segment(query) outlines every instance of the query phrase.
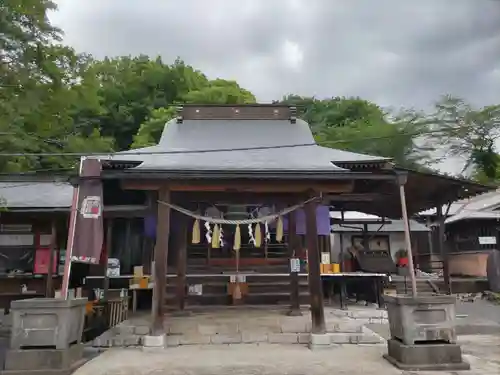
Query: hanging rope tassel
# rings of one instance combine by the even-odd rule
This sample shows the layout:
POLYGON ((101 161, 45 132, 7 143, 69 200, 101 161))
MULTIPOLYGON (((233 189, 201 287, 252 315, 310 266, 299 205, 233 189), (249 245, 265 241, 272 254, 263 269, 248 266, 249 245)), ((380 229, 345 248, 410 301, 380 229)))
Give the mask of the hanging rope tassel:
POLYGON ((241 290, 240 286, 239 281, 237 281, 233 290, 233 296, 232 296, 234 300, 240 300, 242 297, 241 290))
POLYGON ((218 224, 215 224, 212 235, 211 247, 215 249, 220 248, 220 229, 218 224))
POLYGON ((239 280, 239 264, 240 258, 241 236, 241 230, 239 225, 237 225, 235 231, 233 248, 236 254, 236 269, 235 284, 234 286, 232 295, 233 301, 242 299, 242 295, 239 280))
POLYGON ((233 301, 235 300, 239 300, 243 297, 242 296, 240 285, 239 274, 239 268, 240 254, 239 250, 236 250, 236 272, 235 283, 232 296, 233 297, 233 301))
POLYGON ((259 223, 257 223, 255 229, 255 246, 256 248, 260 248, 262 243, 262 238, 261 227, 259 223))
POLYGON ((192 230, 192 244, 198 244, 201 242, 200 223, 198 219, 197 218, 194 222, 192 230))
POLYGON ((282 242, 283 238, 283 231, 284 233, 283 225, 283 221, 281 216, 279 216, 277 220, 276 233, 276 241, 278 242, 282 242))
POLYGON ((233 250, 238 251, 240 250, 241 246, 241 232, 240 227, 241 226, 237 225, 235 231, 234 237, 233 250))

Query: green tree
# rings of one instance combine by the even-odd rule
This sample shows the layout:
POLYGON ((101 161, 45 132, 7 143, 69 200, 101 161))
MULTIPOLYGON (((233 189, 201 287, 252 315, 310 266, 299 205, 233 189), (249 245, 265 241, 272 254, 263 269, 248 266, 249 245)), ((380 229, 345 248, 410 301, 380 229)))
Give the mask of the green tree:
POLYGON ((318 143, 323 146, 347 150, 354 152, 393 158, 398 165, 415 168, 420 168, 423 161, 428 159, 430 149, 418 141, 419 135, 426 132, 428 127, 420 114, 413 111, 403 111, 397 114, 387 113, 375 104, 357 97, 352 98, 338 97, 320 100, 314 98, 291 95, 284 98, 282 102, 297 106, 302 118, 309 123, 318 143))
POLYGON ((131 148, 138 148, 152 146, 156 145, 160 138, 165 125, 169 121, 176 116, 176 106, 168 106, 170 107, 156 109, 152 111, 151 115, 147 119, 140 127, 138 133, 134 137, 134 141, 131 148))
POLYGON ((157 144, 166 123, 174 117, 176 113, 175 106, 183 103, 190 104, 248 104, 257 102, 254 96, 251 92, 242 88, 234 81, 229 81, 217 79, 209 82, 206 86, 196 90, 191 91, 182 96, 180 100, 173 105, 163 108, 153 110, 148 118, 140 127, 134 138, 132 148, 137 148, 151 146, 157 144))
POLYGON ((444 96, 436 104, 436 110, 432 117, 433 119, 434 140, 439 143, 445 148, 448 155, 462 158, 466 160, 462 173, 469 170, 476 179, 482 182, 496 182, 500 180, 500 158, 497 150, 496 143, 500 136, 500 105, 493 105, 480 108, 474 108, 462 99, 450 96, 444 96))
MULTIPOLYGON (((57 43, 60 39, 60 31, 50 25, 47 18, 47 12, 56 7, 52 2, 44 0, 4 0, 0 10, 0 145, 3 153, 50 153, 72 151, 79 143, 100 151, 110 149, 112 140, 100 136, 98 129, 87 127, 85 135, 74 122, 75 114, 86 112, 92 114, 100 112, 96 84, 92 85, 92 78, 88 69, 89 57, 77 54, 71 49, 57 43)), ((74 165, 74 159, 55 157, 48 158, 42 157, 0 157, 0 171, 4 172, 37 169, 68 167, 74 165)))
POLYGON ((113 137, 119 150, 125 150, 129 148, 133 140, 133 136, 138 132, 140 126, 151 114, 156 109, 169 106, 191 90, 197 90, 207 85, 208 81, 204 75, 179 59, 170 65, 164 63, 160 58, 153 59, 142 55, 138 57, 120 57, 112 59, 107 58, 102 61, 97 61, 92 68, 95 72, 100 85, 99 96, 105 112, 97 119, 103 135, 113 137))

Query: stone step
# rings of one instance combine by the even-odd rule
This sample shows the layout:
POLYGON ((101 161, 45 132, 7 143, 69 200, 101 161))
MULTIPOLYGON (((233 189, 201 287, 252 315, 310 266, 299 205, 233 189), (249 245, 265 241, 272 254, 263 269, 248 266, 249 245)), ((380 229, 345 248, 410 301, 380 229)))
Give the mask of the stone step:
MULTIPOLYGON (((290 293, 288 292, 272 292, 250 293, 242 298, 242 303, 254 305, 268 305, 279 304, 281 305, 290 303, 290 293)), ((186 305, 232 305, 233 301, 232 296, 225 293, 205 293, 199 296, 190 295, 186 297, 186 305)), ((169 293, 167 296, 165 305, 170 308, 178 306, 176 295, 169 293)), ((302 305, 310 305, 309 292, 299 292, 299 303, 302 305)))
MULTIPOLYGON (((281 293, 285 292, 289 293, 290 289, 291 289, 289 280, 286 282, 276 282, 272 283, 260 282, 252 282, 248 284, 249 294, 268 293, 281 293)), ((307 282, 299 282, 299 292, 308 292, 309 287, 307 282)))
MULTIPOLYGON (((318 335, 313 339, 312 335, 308 332, 304 331, 302 325, 295 330, 290 324, 286 328, 281 331, 245 330, 239 330, 232 332, 226 332, 222 333, 214 332, 209 333, 211 327, 204 327, 204 333, 200 332, 190 332, 189 334, 177 333, 167 335, 163 346, 196 345, 244 344, 257 343, 286 344, 315 344, 311 341, 320 340, 315 343, 324 346, 343 344, 370 344, 374 345, 383 343, 383 339, 372 331, 362 327, 352 327, 342 330, 342 327, 337 327, 333 330, 323 335, 318 335)), ((148 341, 151 337, 146 334, 138 334, 134 327, 126 327, 125 331, 109 331, 97 338, 92 343, 93 347, 115 347, 140 346, 148 346, 148 341)))

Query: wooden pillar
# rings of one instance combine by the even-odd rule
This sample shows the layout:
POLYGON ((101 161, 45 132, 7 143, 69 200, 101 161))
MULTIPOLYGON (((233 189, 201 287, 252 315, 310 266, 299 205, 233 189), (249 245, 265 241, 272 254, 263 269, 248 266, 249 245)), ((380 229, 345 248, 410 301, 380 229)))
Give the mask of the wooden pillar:
POLYGON ((306 230, 306 245, 308 256, 309 292, 310 291, 311 306, 312 326, 311 332, 315 334, 326 333, 325 324, 322 284, 320 272, 320 257, 318 244, 317 223, 316 211, 317 205, 316 199, 306 204, 305 208, 306 230))
MULTIPOLYGON (((297 272, 292 272, 291 263, 289 264, 290 274, 290 310, 287 315, 294 316, 301 316, 299 294, 299 276, 297 272)), ((298 238, 296 232, 296 211, 293 211, 288 214, 288 248, 289 256, 290 260, 298 255, 296 253, 298 246, 298 238)))
POLYGON ((448 252, 444 243, 445 239, 445 220, 442 209, 442 205, 440 204, 436 206, 436 216, 438 227, 438 236, 437 247, 442 259, 443 269, 443 276, 446 294, 452 295, 452 291, 450 275, 449 266, 449 259, 448 252))
POLYGON ((368 224, 364 223, 366 224, 363 224, 362 243, 363 248, 365 251, 369 250, 369 243, 368 228, 368 224))
MULTIPOLYGON (((165 311, 167 274, 167 264, 170 222, 170 207, 158 202, 157 228, 156 233, 156 242, 154 254, 154 280, 155 284, 154 297, 153 325, 152 330, 152 335, 160 335, 164 334, 163 317, 165 311)), ((159 192, 158 197, 159 201, 170 203, 170 190, 166 187, 162 187, 159 192)))
POLYGON ((47 272, 46 286, 45 297, 48 298, 54 298, 53 278, 54 256, 57 252, 57 232, 56 221, 54 218, 51 223, 51 239, 49 251, 48 267, 47 272))
MULTIPOLYGON (((338 233, 339 237, 340 253, 339 258, 340 256, 339 262, 339 266, 340 272, 342 272, 346 271, 344 266, 345 262, 344 245, 344 241, 343 232, 340 230, 338 233)), ((341 209, 341 223, 344 224, 344 211, 345 210, 341 209)))
POLYGON ((104 268, 103 297, 104 300, 107 300, 108 296, 109 285, 110 285, 108 274, 108 260, 111 252, 112 242, 112 237, 113 219, 109 217, 106 222, 106 235, 105 250, 104 265, 103 270, 104 268))
POLYGON ((183 311, 185 307, 186 293, 186 279, 187 257, 187 234, 188 220, 186 216, 182 214, 183 215, 179 215, 179 230, 177 234, 177 242, 176 240, 177 248, 177 297, 178 307, 180 311, 183 311))
POLYGON ((407 179, 407 175, 398 175, 397 181, 399 186, 400 198, 401 206, 402 218, 404 225, 405 242, 407 250, 408 258, 408 268, 410 276, 412 292, 413 297, 417 295, 417 287, 416 282, 415 271, 413 261, 413 256, 411 239, 410 232, 409 220, 407 211, 405 191, 404 186, 407 179))

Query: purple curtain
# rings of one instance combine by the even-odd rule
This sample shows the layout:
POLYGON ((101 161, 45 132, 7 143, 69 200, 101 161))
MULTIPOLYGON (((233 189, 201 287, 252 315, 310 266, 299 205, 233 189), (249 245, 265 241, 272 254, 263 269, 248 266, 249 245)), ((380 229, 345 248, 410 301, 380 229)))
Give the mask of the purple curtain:
MULTIPOLYGON (((329 206, 318 206, 316 210, 317 230, 317 235, 330 235, 330 227, 329 206)), ((300 235, 306 235, 306 224, 305 213, 303 209, 298 209, 296 212, 296 233, 300 235)), ((284 226, 284 232, 287 233, 288 231, 288 218, 286 215, 283 220, 284 226)))
POLYGON ((149 215, 144 218, 144 228, 145 236, 149 238, 154 239, 156 238, 156 224, 157 220, 156 216, 152 215, 149 215))
MULTIPOLYGON (((144 232, 145 236, 152 239, 156 239, 157 221, 157 216, 150 214, 144 218, 144 232)), ((174 232, 178 230, 180 226, 179 227, 179 222, 182 218, 183 214, 178 212, 174 210, 171 210, 170 219, 170 225, 171 231, 174 232)))

